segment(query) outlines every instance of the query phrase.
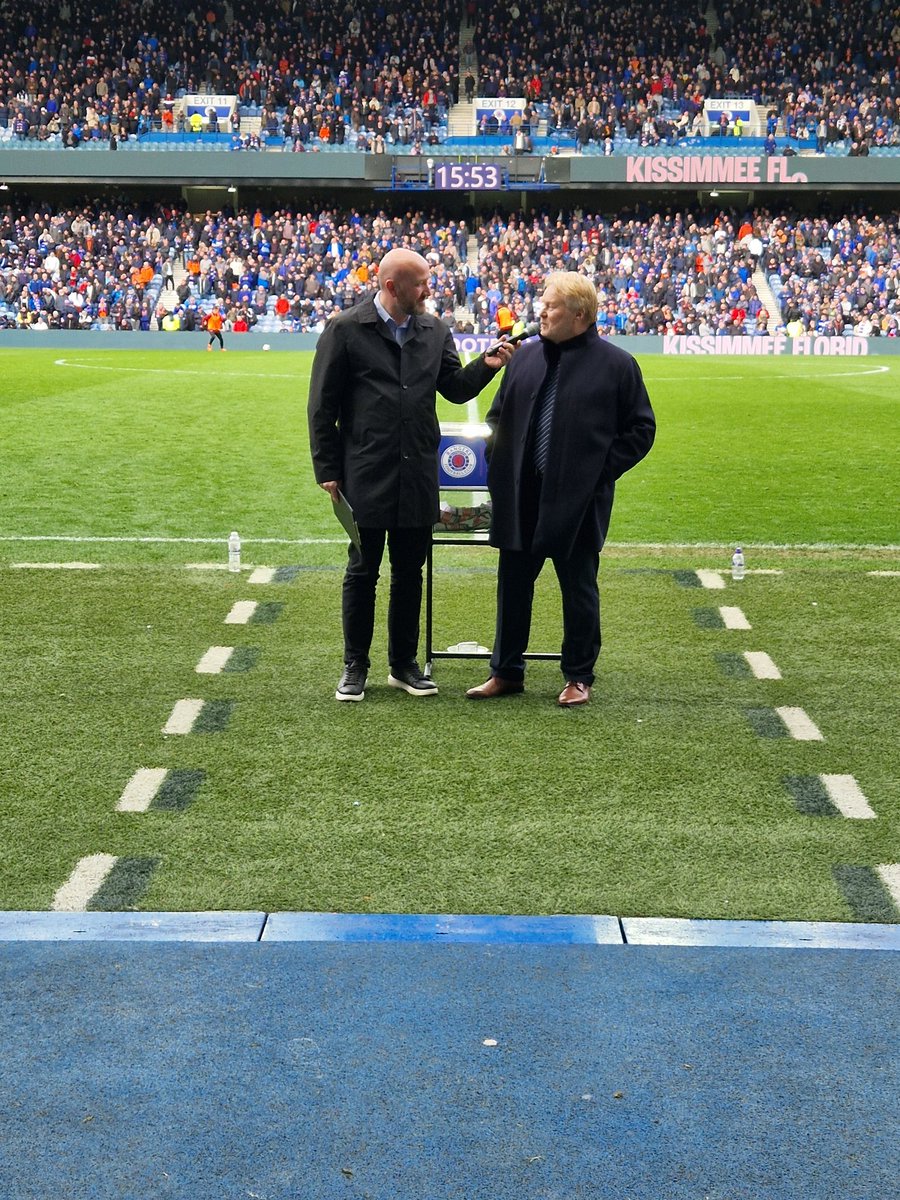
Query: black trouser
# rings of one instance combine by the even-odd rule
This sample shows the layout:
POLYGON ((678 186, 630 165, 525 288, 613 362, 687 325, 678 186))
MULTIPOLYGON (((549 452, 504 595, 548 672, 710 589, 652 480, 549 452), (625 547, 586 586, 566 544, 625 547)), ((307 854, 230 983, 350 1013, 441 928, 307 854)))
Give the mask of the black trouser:
POLYGON ((215 339, 217 339, 222 349, 224 349, 224 343, 222 335, 220 331, 212 330, 208 330, 210 335, 208 344, 210 347, 215 339))
MULTIPOLYGON (((599 551, 576 546, 568 558, 551 558, 561 588, 563 613, 563 636, 560 667, 565 679, 593 684, 595 666, 601 647, 599 593, 597 582, 599 551)), ((503 679, 521 683, 525 672, 524 654, 529 642, 534 585, 547 559, 527 552, 501 550, 498 570, 496 635, 491 660, 491 674, 503 679)))
MULTIPOLYGON (((599 589, 597 583, 600 552, 580 536, 568 557, 550 557, 561 588, 563 616, 563 637, 560 667, 566 680, 593 684, 595 666, 601 646, 599 589)), ((491 675, 514 682, 521 682, 525 672, 524 654, 529 642, 535 583, 546 561, 546 556, 500 549, 498 570, 496 634, 491 661, 491 675)), ((540 497, 540 480, 536 479, 522 490, 522 516, 524 529, 529 537, 536 524, 540 497)))
POLYGON ((342 608, 345 663, 360 662, 368 668, 370 664, 369 654, 374 628, 376 589, 386 539, 391 567, 390 593, 388 611, 388 660, 391 667, 404 667, 416 660, 418 648, 423 569, 431 542, 432 530, 430 526, 386 529, 360 528, 361 550, 350 544, 342 594, 342 608))

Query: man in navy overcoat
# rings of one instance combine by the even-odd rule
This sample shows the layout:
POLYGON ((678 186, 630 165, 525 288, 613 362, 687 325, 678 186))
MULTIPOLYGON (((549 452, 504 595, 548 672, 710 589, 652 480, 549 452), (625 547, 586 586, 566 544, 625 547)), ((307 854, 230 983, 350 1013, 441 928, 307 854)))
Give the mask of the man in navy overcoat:
POLYGON ((561 667, 565 682, 558 704, 568 708, 588 703, 601 643, 598 585, 599 556, 609 527, 616 480, 646 456, 655 438, 655 419, 638 364, 632 355, 597 334, 597 295, 592 283, 576 272, 557 272, 548 276, 543 293, 540 338, 525 342, 510 364, 487 417, 490 428, 488 483, 492 500, 491 543, 499 548, 497 625, 489 680, 466 693, 471 699, 492 699, 522 691, 535 581, 548 557, 553 563, 562 592, 563 628, 561 667))

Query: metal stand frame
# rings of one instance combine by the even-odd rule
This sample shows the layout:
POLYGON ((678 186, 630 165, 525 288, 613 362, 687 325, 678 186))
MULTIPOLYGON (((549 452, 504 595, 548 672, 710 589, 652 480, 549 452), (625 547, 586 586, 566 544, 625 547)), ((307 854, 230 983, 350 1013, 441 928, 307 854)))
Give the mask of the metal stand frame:
MULTIPOLYGON (((435 546, 483 546, 488 544, 486 535, 473 534, 466 537, 457 537, 442 535, 432 536, 426 561, 426 607, 425 656, 424 674, 430 678, 432 674, 432 662, 437 659, 472 659, 489 660, 492 652, 464 651, 438 651, 433 648, 433 551, 435 546)), ((526 652, 523 657, 527 660, 540 660, 559 661, 561 657, 560 653, 526 652)))

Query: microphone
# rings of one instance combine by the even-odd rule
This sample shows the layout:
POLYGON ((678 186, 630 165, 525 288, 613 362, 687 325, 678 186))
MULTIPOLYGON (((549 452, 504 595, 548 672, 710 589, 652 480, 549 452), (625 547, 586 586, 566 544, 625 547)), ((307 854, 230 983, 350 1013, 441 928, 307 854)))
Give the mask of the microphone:
POLYGON ((534 322, 528 325, 518 333, 500 342, 496 343, 485 351, 486 355, 494 354, 500 345, 513 345, 534 336, 539 333, 540 329, 539 323, 534 322))

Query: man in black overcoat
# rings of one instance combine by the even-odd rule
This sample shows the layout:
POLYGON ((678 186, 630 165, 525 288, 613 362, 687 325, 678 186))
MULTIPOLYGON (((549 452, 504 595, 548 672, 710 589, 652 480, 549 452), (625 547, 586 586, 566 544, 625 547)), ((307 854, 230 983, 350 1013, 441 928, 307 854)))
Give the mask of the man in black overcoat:
POLYGON ((638 364, 630 354, 597 335, 597 295, 592 283, 574 271, 548 275, 543 293, 539 340, 526 341, 508 370, 486 419, 490 427, 488 483, 492 500, 491 543, 499 548, 497 625, 489 680, 466 693, 472 699, 491 699, 523 691, 534 587, 546 559, 551 558, 561 587, 563 614, 561 668, 566 683, 558 703, 567 708, 588 703, 601 642, 598 579, 599 554, 608 531, 616 480, 648 454, 655 436, 655 419, 638 364))
POLYGON ((338 700, 359 701, 364 697, 374 625, 376 586, 386 541, 391 567, 388 631, 389 684, 417 697, 437 694, 436 685, 422 673, 417 662, 423 567, 439 512, 438 459, 440 433, 436 410, 436 391, 455 404, 474 398, 511 358, 515 348, 504 344, 462 368, 448 325, 425 311, 431 269, 425 259, 408 249, 390 250, 379 263, 379 293, 333 318, 320 336, 313 365, 308 410, 312 457, 316 481, 336 502, 341 491, 351 506, 360 532, 360 548, 351 543, 343 585, 344 671, 335 694, 338 700))

